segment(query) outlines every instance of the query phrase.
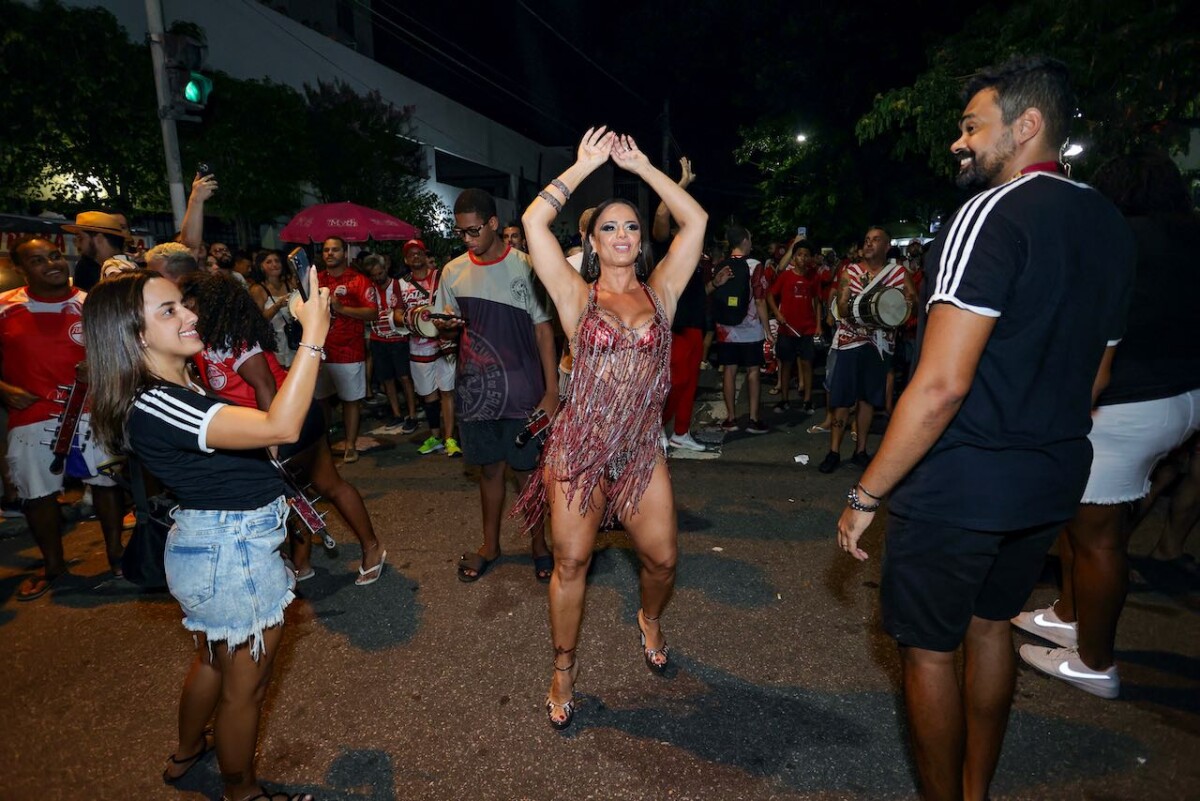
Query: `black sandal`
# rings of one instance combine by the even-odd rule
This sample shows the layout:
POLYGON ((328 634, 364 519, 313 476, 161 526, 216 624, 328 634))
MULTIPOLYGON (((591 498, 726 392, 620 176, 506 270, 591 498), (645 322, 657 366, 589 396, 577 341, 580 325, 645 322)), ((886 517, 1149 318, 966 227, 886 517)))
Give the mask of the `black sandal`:
POLYGON ((174 784, 183 779, 187 774, 214 746, 214 732, 212 728, 207 728, 202 732, 203 744, 201 750, 191 757, 179 760, 173 752, 169 757, 169 765, 184 766, 183 772, 175 776, 171 776, 165 768, 162 775, 164 783, 174 784))
MULTIPOLYGON (((241 800, 244 801, 304 801, 304 799, 312 799, 311 794, 303 793, 289 794, 285 792, 267 793, 265 790, 254 795, 241 800)), ((222 796, 222 801, 232 801, 226 796, 222 796)))
MULTIPOLYGON (((575 711, 574 678, 572 676, 572 695, 568 701, 562 703, 554 702, 547 694, 546 703, 546 710, 549 723, 555 729, 560 731, 565 729, 571 725, 575 711), (553 713, 555 708, 561 709, 565 716, 562 720, 556 720, 553 713)), ((572 659, 571 663, 565 667, 559 667, 556 663, 554 667, 555 671, 573 671, 576 666, 576 660, 572 659)), ((562 653, 566 654, 573 653, 576 649, 571 649, 562 653)))
POLYGON ((643 655, 648 669, 655 675, 662 676, 666 673, 669 663, 669 647, 664 638, 663 645, 657 649, 646 648, 646 637, 641 625, 642 620, 649 622, 658 621, 659 617, 652 618, 645 616, 644 610, 639 609, 638 615, 640 619, 638 623, 641 647, 643 648, 643 655), (660 654, 665 658, 661 663, 656 662, 654 658, 660 654))

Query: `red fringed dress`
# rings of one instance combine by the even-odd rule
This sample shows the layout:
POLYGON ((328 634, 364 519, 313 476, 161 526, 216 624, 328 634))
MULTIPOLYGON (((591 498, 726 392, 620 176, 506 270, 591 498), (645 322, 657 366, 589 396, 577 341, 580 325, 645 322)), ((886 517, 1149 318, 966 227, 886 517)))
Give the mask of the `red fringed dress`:
MULTIPOLYGON (((570 346, 575 360, 568 394, 558 408, 539 463, 511 514, 523 517, 527 528, 533 528, 547 513, 546 480, 566 482, 567 499, 573 506, 579 498, 590 499, 598 485, 606 497, 605 523, 637 511, 659 455, 664 455, 661 440, 661 417, 669 387, 670 323, 658 298, 648 285, 641 285, 656 310, 652 318, 640 326, 630 329, 613 313, 597 305, 594 283, 570 346)), ((585 514, 589 504, 579 504, 580 515, 585 514)))

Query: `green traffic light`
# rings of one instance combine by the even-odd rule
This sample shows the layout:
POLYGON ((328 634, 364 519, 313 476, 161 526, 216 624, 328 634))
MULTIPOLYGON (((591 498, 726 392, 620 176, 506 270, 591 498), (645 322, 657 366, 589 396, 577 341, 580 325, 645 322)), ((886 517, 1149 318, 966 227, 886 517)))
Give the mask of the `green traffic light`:
POLYGON ((213 85, 211 79, 197 72, 191 72, 187 83, 184 89, 184 97, 187 101, 201 106, 206 103, 211 92, 213 85))

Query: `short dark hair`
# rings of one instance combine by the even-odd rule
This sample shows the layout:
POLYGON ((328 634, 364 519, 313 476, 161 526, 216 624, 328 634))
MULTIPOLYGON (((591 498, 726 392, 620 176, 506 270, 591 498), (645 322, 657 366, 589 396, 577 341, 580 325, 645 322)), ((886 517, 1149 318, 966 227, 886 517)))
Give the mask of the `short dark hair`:
POLYGON ((347 242, 342 237, 335 235, 325 237, 322 241, 322 246, 326 242, 330 240, 335 240, 339 242, 344 252, 348 250, 347 242))
POLYGON ((865 233, 868 233, 876 230, 882 232, 886 238, 890 241, 891 237, 887 229, 880 225, 872 225, 868 227, 865 233))
POLYGON ((734 248, 750 237, 750 233, 745 227, 738 225, 731 225, 726 228, 726 241, 729 248, 734 248))
POLYGON ((977 93, 989 88, 995 90, 1004 125, 1009 125, 1028 108, 1033 107, 1040 111, 1045 122, 1047 141, 1060 147, 1070 135, 1070 125, 1077 108, 1077 100, 1069 81, 1069 70, 1062 61, 1042 56, 1017 56, 1001 64, 982 69, 966 83, 963 94, 964 106, 977 93))
POLYGON ((1187 185, 1178 167, 1164 151, 1143 148, 1130 154, 1111 159, 1099 167, 1093 178, 1093 186, 1112 201, 1125 216, 1148 216, 1186 214, 1192 211, 1192 202, 1187 185))
POLYGON ((21 250, 27 245, 37 240, 48 241, 45 236, 26 234, 19 237, 13 244, 10 249, 10 253, 11 259, 16 266, 23 266, 22 261, 21 250))
POLYGON ((456 200, 453 211, 455 215, 477 213, 485 222, 497 215, 495 202, 491 195, 482 189, 474 188, 468 188, 461 193, 456 200))

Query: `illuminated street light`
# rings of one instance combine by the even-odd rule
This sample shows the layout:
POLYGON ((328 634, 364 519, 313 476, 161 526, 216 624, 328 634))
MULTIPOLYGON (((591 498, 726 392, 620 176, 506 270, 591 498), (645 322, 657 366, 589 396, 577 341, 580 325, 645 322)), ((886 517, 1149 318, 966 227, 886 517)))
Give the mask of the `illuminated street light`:
POLYGON ((797 142, 802 144, 807 141, 807 136, 802 133, 801 134, 797 134, 796 139, 797 142))
POLYGON ((1062 153, 1063 158, 1071 158, 1080 155, 1084 150, 1083 146, 1077 143, 1071 143, 1062 153))

